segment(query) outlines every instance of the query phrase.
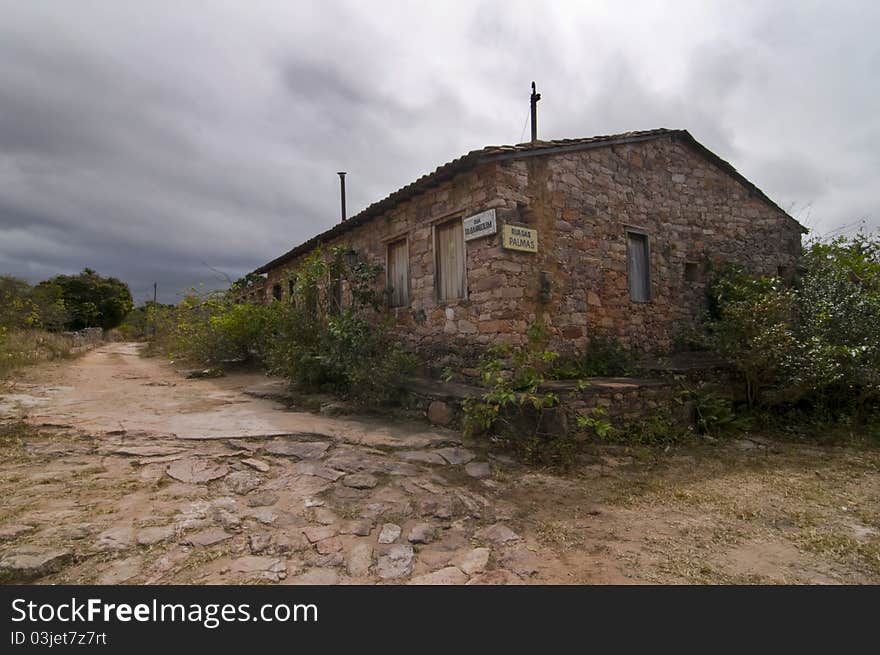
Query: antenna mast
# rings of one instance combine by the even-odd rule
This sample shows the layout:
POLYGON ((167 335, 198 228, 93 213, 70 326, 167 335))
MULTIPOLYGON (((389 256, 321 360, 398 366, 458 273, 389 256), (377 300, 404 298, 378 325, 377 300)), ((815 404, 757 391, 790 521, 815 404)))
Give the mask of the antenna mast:
POLYGON ((541 94, 536 92, 536 83, 532 80, 531 87, 532 91, 530 96, 531 118, 531 142, 537 142, 537 103, 541 98, 541 94))

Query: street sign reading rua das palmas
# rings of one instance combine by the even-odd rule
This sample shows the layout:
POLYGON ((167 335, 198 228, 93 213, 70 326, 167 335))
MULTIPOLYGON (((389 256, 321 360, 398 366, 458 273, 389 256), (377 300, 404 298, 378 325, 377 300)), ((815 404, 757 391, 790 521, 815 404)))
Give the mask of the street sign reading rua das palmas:
POLYGON ((528 228, 514 225, 504 225, 502 231, 502 247, 506 249, 516 250, 530 252, 537 252, 538 234, 537 229, 528 228))
POLYGON ((490 209, 464 219, 463 220, 464 241, 468 241, 486 236, 494 235, 497 231, 496 216, 495 209, 490 209))

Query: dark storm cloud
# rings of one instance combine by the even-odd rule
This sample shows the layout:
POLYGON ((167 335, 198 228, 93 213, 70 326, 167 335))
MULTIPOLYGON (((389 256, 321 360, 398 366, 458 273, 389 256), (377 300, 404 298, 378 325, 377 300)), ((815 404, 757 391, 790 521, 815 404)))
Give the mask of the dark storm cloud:
POLYGON ((338 221, 338 170, 347 170, 350 214, 472 148, 521 140, 527 114, 529 81, 537 79, 541 93, 539 128, 542 138, 566 138, 664 126, 685 128, 820 233, 863 217, 876 224, 880 210, 872 185, 880 170, 880 109, 877 92, 880 51, 871 33, 878 11, 872 5, 736 4, 678 3, 674 4, 550 3, 537 13, 530 2, 387 4, 380 13, 360 3, 211 4, 210 10, 168 2, 79 2, 74 10, 54 2, 0 0, 0 271, 36 280, 88 266, 129 281, 138 300, 150 295, 155 280, 165 301, 198 282, 221 286, 225 275, 237 277, 338 221))

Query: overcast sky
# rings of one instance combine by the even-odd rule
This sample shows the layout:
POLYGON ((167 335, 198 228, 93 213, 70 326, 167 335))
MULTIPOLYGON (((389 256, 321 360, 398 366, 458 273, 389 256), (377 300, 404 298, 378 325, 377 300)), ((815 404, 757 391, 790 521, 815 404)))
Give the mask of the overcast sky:
POLYGON ((686 129, 819 235, 865 220, 870 228, 880 223, 880 3, 742 2, 430 2, 426 3, 238 0, 223 2, 0 0, 0 272, 37 280, 90 267, 128 282, 138 302, 151 295, 156 280, 162 301, 175 301, 188 286, 219 283, 212 267, 236 278, 338 221, 338 170, 346 170, 350 215, 445 162, 475 148, 524 140, 530 80, 539 83, 539 137, 571 138, 661 127, 686 129))

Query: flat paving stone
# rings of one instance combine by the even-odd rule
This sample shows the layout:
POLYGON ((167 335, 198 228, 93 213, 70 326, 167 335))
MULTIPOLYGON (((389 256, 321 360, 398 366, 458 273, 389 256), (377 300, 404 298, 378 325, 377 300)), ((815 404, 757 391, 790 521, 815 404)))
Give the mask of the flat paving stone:
POLYGON ((36 529, 34 525, 16 524, 10 524, 0 527, 0 543, 13 540, 21 536, 28 534, 36 529))
POLYGON ((411 543, 426 544, 434 540, 435 526, 427 523, 419 523, 412 527, 408 535, 408 539, 411 543))
POLYGON ((475 548, 453 559, 453 563, 466 574, 471 575, 483 572, 488 564, 491 552, 489 548, 475 548))
POLYGON ((68 549, 30 547, 22 547, 6 554, 0 561, 0 580, 6 584, 25 582, 40 578, 59 571, 73 559, 73 552, 68 549))
POLYGON ((256 534, 252 534, 248 536, 248 543, 249 549, 252 554, 258 554, 264 552, 271 546, 272 536, 270 533, 258 533, 256 534))
POLYGON ((354 545, 349 552, 347 564, 347 570, 349 575, 356 578, 368 576, 373 560, 373 549, 370 544, 361 542, 354 545))
POLYGON ((205 547, 217 544, 231 538, 233 536, 220 528, 212 528, 192 534, 186 537, 183 542, 196 547, 205 547))
POLYGON ((224 464, 215 464, 204 459, 188 458, 172 462, 166 469, 166 473, 172 478, 184 483, 193 484, 203 484, 224 477, 229 471, 229 467, 224 464))
POLYGON ((135 531, 131 526, 120 526, 106 530, 98 535, 95 545, 95 548, 100 551, 113 551, 124 550, 128 548, 133 544, 135 531))
POLYGON ((420 451, 405 451, 398 453, 399 457, 409 462, 416 462, 437 465, 446 465, 447 461, 440 455, 434 452, 424 451, 418 450, 420 451))
POLYGON ((465 465, 465 472, 472 477, 480 479, 489 477, 491 473, 491 468, 489 462, 473 462, 473 461, 465 465))
POLYGON ((521 543, 514 543, 504 547, 496 555, 497 560, 499 565, 503 568, 511 571, 522 577, 526 577, 531 576, 538 572, 538 567, 540 563, 538 556, 527 548, 525 544, 521 543))
POLYGON ((254 458, 242 459, 242 463, 260 472, 264 473, 269 471, 271 467, 267 462, 254 458))
POLYGON ((235 559, 230 564, 230 572, 242 575, 267 580, 273 582, 277 582, 286 577, 287 573, 287 566, 282 558, 278 558, 266 556, 249 555, 235 559))
POLYGON ((313 441, 293 441, 282 439, 274 439, 267 444, 264 448, 267 452, 278 455, 294 457, 301 459, 319 459, 324 455, 331 446, 331 442, 313 441))
POLYGON ((337 522, 338 518, 333 511, 324 507, 319 507, 314 509, 314 520, 323 525, 331 525, 337 522))
POLYGON ((333 537, 316 542, 315 547, 318 553, 324 555, 329 555, 341 551, 343 547, 342 542, 336 537, 333 537))
POLYGON ((280 496, 276 493, 271 491, 261 491, 259 492, 250 494, 246 497, 245 502, 249 507, 262 507, 274 505, 278 502, 280 496))
POLYGON ((455 447, 437 449, 435 452, 445 459, 450 465, 463 465, 468 463, 475 458, 475 453, 465 448, 455 447))
POLYGON ((392 523, 387 523, 383 525, 378 538, 378 543, 383 544, 390 544, 395 542, 400 537, 402 530, 400 526, 392 523))
POLYGON ((394 579, 404 577, 410 575, 413 569, 414 552, 412 545, 392 545, 385 554, 379 556, 376 567, 377 574, 383 579, 394 579))
POLYGON ((373 521, 365 519, 360 520, 354 520, 343 523, 340 529, 340 534, 350 534, 360 536, 369 536, 372 532, 374 525, 373 521))
POLYGON ((378 483, 378 478, 375 476, 368 473, 357 473, 348 475, 342 480, 342 484, 348 487, 359 489, 373 489, 378 483))
POLYGON ((175 533, 175 529, 171 524, 164 526, 153 526, 139 529, 136 534, 136 541, 138 545, 153 545, 171 539, 175 533))
POLYGON ((318 477, 332 482, 336 481, 345 475, 345 471, 340 471, 318 463, 302 461, 294 465, 293 470, 298 474, 318 477))
POLYGON ((496 523, 474 533, 474 538, 482 542, 497 543, 502 543, 519 540, 520 536, 501 523, 496 523))

